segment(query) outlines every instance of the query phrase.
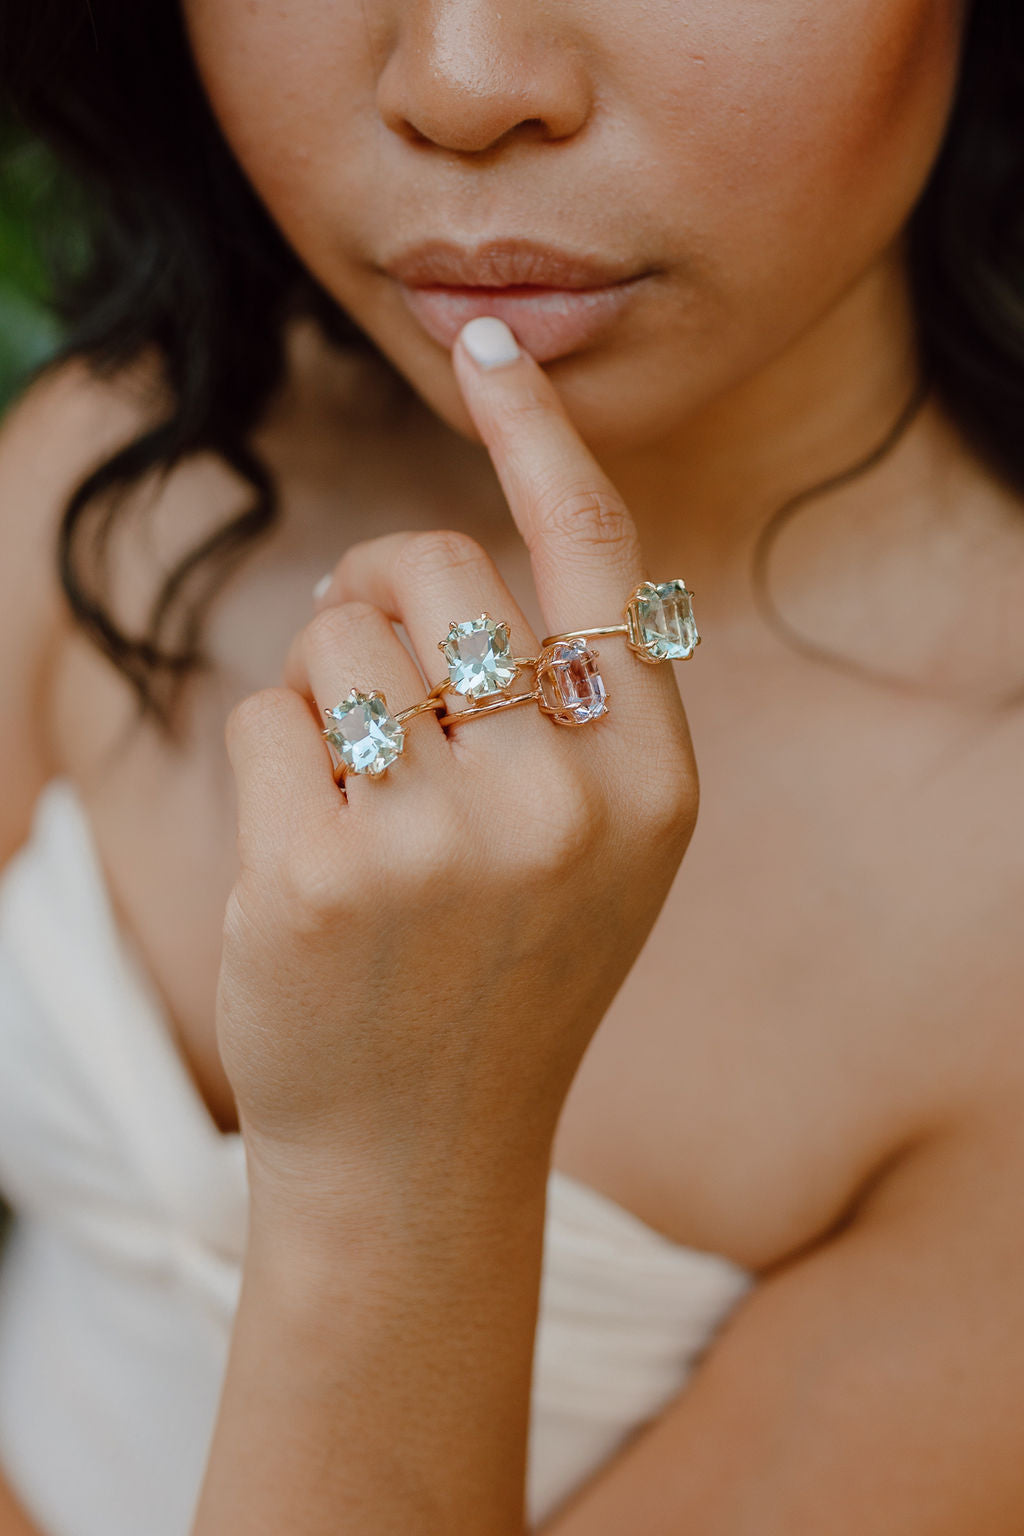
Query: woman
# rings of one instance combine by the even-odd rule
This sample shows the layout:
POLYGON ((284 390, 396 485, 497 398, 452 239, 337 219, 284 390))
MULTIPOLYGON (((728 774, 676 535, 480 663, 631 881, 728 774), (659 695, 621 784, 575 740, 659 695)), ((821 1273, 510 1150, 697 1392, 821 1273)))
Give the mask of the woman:
POLYGON ((1024 576, 1020 235, 1022 19, 1009 0, 624 5, 463 0, 199 0, 135 7, 12 6, 7 50, 20 112, 61 147, 100 200, 92 254, 68 301, 78 326, 66 356, 26 391, 0 442, 5 743, 1 1179, 15 1218, 0 1280, 0 1453, 10 1481, 0 1533, 367 1533, 761 1536, 774 1532, 1007 1536, 1024 1525, 1021 1181, 1024 1177, 1019 686, 1024 576), (553 637, 591 630, 579 654, 559 685, 553 637))

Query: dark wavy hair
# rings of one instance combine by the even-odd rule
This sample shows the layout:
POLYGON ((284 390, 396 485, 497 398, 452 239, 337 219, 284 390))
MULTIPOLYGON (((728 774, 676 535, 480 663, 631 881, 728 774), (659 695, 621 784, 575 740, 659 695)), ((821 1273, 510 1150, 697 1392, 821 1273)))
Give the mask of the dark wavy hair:
MULTIPOLYGON (((74 619, 136 689, 141 711, 172 736, 172 707, 185 676, 208 664, 198 643, 208 605, 239 559, 277 519, 274 481, 252 446, 252 434, 285 374, 285 323, 298 314, 312 315, 337 346, 376 352, 369 341, 300 263, 259 202, 220 133, 196 74, 177 4, 164 0, 4 0, 0 20, 0 91, 20 122, 49 144, 81 189, 87 255, 54 275, 55 301, 68 338, 54 364, 75 356, 110 375, 155 348, 165 371, 168 405, 163 417, 84 478, 67 500, 56 551, 63 585, 74 619), (252 487, 248 505, 178 563, 157 594, 147 632, 133 637, 120 629, 104 595, 104 550, 127 493, 149 473, 167 473, 190 454, 216 452, 252 487), (164 643, 180 610, 181 643, 164 643)), ((900 438, 927 392, 934 389, 971 445, 1001 478, 1024 495, 1024 7, 1019 0, 976 0, 968 22, 956 101, 937 161, 910 218, 908 250, 921 356, 921 385, 881 444, 827 481, 802 491, 778 511, 774 524, 810 499, 872 466, 900 438)))

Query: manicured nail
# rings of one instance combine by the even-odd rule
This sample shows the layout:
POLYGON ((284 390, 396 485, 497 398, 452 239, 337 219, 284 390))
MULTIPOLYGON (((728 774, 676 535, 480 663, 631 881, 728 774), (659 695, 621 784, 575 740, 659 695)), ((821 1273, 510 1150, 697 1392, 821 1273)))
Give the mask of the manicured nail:
POLYGON ((460 338, 466 349, 481 368, 488 370, 507 365, 517 360, 521 353, 513 333, 507 324, 497 317, 483 316, 469 321, 460 332, 460 338))
POLYGON ((319 600, 326 592, 332 579, 333 571, 328 571, 318 580, 313 589, 313 596, 314 602, 319 600))

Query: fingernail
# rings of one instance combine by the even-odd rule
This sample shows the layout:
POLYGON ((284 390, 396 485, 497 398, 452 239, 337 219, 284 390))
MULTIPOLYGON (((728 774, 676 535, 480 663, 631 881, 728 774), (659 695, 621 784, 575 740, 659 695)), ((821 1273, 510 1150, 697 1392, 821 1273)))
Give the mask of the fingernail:
POLYGON ((497 317, 483 316, 469 321, 460 332, 460 338, 466 349, 480 367, 489 370, 509 364, 517 360, 522 354, 513 333, 507 324, 497 317))
POLYGON ((314 602, 318 601, 326 592, 330 584, 333 575, 333 571, 328 571, 318 580, 313 589, 313 598, 314 602))

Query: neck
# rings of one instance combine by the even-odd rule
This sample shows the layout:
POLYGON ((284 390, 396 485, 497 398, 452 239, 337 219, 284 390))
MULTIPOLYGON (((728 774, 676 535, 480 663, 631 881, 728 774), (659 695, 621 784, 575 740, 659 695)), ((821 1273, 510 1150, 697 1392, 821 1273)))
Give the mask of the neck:
MULTIPOLYGON (((750 557, 758 534, 777 509, 797 493, 832 477, 867 456, 890 430, 920 382, 910 295, 902 253, 894 248, 825 315, 765 367, 707 404, 654 447, 602 461, 636 517, 652 568, 669 575, 684 574, 689 585, 702 591, 702 606, 750 606, 750 557)), ((866 515, 906 491, 907 471, 899 447, 843 492, 847 514, 859 500, 866 515)), ((787 562, 787 580, 800 580, 792 559, 787 562)), ((816 574, 820 576, 821 547, 812 551, 816 574)), ((922 424, 916 420, 908 435, 920 438, 922 424)), ((922 468, 919 445, 913 451, 922 468)))
MULTIPOLYGON (((778 356, 677 424, 670 435, 633 453, 602 455, 602 463, 636 517, 652 580, 681 576, 698 595, 698 615, 710 632, 743 631, 748 645, 771 639, 761 618, 754 574, 758 539, 784 504, 866 459, 887 438, 921 382, 912 305, 903 250, 897 245, 863 275, 829 311, 778 356)), ((881 664, 888 665, 904 641, 892 630, 914 614, 913 633, 923 628, 919 610, 935 608, 936 583, 951 581, 941 558, 955 523, 965 544, 976 541, 987 511, 1005 509, 1007 492, 993 485, 936 402, 929 397, 893 449, 831 494, 811 497, 771 549, 769 587, 790 621, 822 646, 839 652, 864 651, 862 616, 866 592, 896 594, 872 620, 881 664), (944 518, 946 545, 934 535, 944 518)), ((393 420, 372 388, 372 365, 335 352, 310 327, 298 335, 293 379, 263 433, 282 465, 300 459, 304 476, 319 475, 323 484, 325 548, 336 549, 339 423, 351 423, 365 437, 368 419, 393 420)), ((496 555, 503 534, 521 552, 485 450, 454 433, 425 407, 402 418, 406 434, 414 421, 443 465, 481 521, 468 528, 496 555)), ((433 501, 422 512, 434 525, 442 513, 433 501)))

